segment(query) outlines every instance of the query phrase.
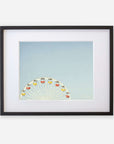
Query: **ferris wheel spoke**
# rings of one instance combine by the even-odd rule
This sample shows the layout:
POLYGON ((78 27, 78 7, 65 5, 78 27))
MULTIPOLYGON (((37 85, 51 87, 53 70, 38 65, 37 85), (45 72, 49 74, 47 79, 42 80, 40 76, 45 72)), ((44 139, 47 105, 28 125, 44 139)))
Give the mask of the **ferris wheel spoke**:
POLYGON ((33 97, 37 97, 38 95, 38 90, 37 86, 33 86, 33 97))

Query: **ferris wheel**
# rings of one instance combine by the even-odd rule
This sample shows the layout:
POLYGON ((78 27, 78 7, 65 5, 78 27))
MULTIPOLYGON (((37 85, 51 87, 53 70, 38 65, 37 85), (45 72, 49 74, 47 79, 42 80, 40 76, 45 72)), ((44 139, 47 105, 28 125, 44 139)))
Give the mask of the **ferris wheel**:
POLYGON ((27 100, 69 100, 71 98, 70 94, 68 90, 64 85, 64 84, 59 81, 56 80, 52 78, 42 77, 44 78, 39 78, 32 81, 27 84, 21 92, 20 97, 20 99, 27 100))

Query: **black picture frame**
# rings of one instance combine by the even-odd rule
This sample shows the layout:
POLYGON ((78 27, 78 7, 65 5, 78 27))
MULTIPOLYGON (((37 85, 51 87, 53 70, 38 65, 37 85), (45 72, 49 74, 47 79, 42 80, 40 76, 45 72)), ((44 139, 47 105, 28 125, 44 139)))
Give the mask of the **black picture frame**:
POLYGON ((113 115, 113 26, 1 26, 0 29, 0 70, 1 68, 0 75, 0 98, 1 106, 0 104, 1 111, 1 115, 113 115), (50 30, 59 29, 57 30, 68 29, 79 29, 83 30, 84 29, 88 30, 95 29, 95 30, 100 29, 108 29, 110 32, 110 111, 108 112, 4 112, 4 55, 3 57, 4 53, 4 30, 22 30, 20 29, 27 30, 33 30, 38 29, 42 30, 46 29, 50 30))

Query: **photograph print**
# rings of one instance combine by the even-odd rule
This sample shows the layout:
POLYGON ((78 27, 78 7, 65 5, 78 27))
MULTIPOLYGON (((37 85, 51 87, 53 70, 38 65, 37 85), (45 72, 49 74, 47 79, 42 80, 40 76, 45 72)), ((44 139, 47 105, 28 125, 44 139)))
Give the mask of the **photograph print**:
POLYGON ((19 59, 20 66, 19 64, 20 73, 19 77, 20 85, 19 89, 20 93, 19 98, 21 100, 76 100, 92 100, 93 98, 93 42, 91 41, 74 41, 76 42, 71 41, 67 42, 63 41, 51 42, 26 42, 22 41, 24 42, 19 42, 19 59))

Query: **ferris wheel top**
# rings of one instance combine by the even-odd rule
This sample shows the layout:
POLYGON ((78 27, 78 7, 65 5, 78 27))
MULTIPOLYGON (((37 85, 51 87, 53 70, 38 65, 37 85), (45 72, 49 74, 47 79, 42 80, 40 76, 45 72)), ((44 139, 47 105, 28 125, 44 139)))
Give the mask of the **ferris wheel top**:
MULTIPOLYGON (((36 79, 35 79, 30 82, 26 85, 22 91, 21 96, 21 97, 25 97, 27 94, 29 98, 30 94, 32 96, 34 95, 33 92, 34 91, 36 90, 36 93, 38 93, 39 89, 42 90, 42 88, 46 88, 47 89, 51 88, 51 92, 52 91, 50 95, 52 95, 53 92, 52 87, 53 89, 58 91, 58 90, 62 92, 60 93, 59 94, 59 95, 61 99, 64 95, 66 99, 67 97, 67 99, 70 98, 70 94, 68 90, 64 84, 60 81, 57 80, 53 78, 47 77, 41 77, 36 79)), ((47 93, 49 93, 48 90, 47 93)), ((58 95, 57 98, 59 98, 58 95)))

